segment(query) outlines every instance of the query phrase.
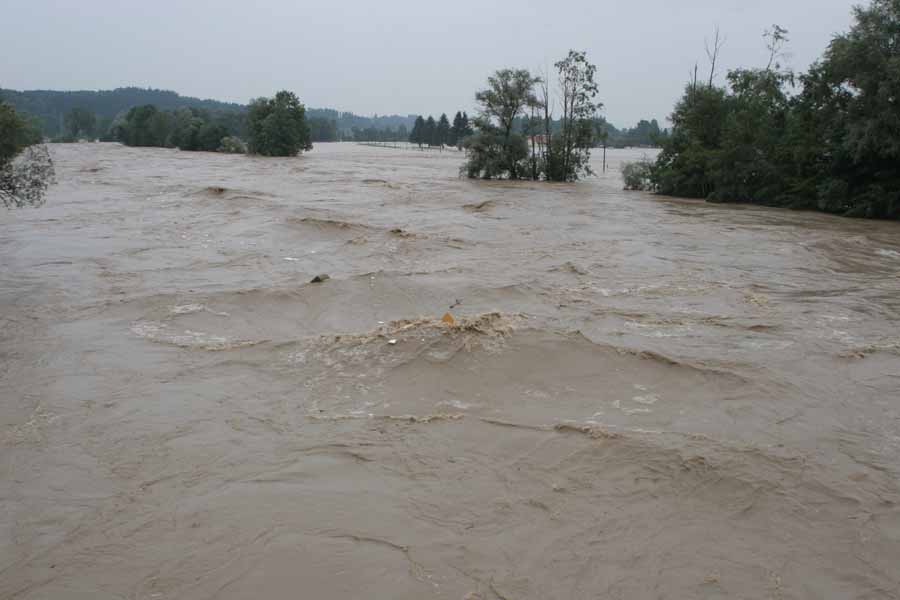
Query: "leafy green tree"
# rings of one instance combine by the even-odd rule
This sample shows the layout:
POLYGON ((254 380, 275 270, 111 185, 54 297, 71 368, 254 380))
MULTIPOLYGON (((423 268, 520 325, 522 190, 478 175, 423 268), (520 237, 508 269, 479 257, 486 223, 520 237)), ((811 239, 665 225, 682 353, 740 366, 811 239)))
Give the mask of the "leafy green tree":
POLYGON ((198 145, 197 150, 212 152, 218 151, 222 145, 223 139, 227 137, 229 133, 227 128, 223 125, 212 122, 205 122, 198 131, 197 139, 198 145))
POLYGON ((295 156, 302 151, 312 149, 309 129, 305 117, 305 108, 293 92, 281 91, 272 98, 260 98, 252 102, 248 109, 248 152, 268 156, 295 156))
POLYGON ((699 197, 715 201, 736 201, 814 209, 851 216, 900 219, 900 75, 900 0, 872 0, 868 6, 854 8, 855 22, 849 32, 834 37, 822 59, 797 79, 779 63, 789 36, 787 30, 776 25, 764 33, 769 56, 766 68, 730 70, 727 89, 690 84, 672 114, 673 129, 669 135, 661 136, 662 150, 651 171, 652 186, 665 194, 699 197), (798 95, 792 89, 798 79, 802 89, 798 95))
POLYGON ((199 131, 202 125, 202 121, 193 109, 185 107, 175 110, 172 114, 172 130, 168 141, 170 145, 178 148, 182 150, 194 150, 198 145, 198 137, 199 131))
POLYGON ((464 144, 469 156, 460 171, 468 177, 488 179, 515 178, 510 171, 510 165, 514 164, 516 173, 527 171, 528 146, 525 138, 518 134, 511 134, 507 137, 503 129, 480 116, 476 120, 477 133, 465 138, 464 144))
POLYGON ((662 194, 687 197, 706 198, 715 190, 715 181, 712 165, 722 147, 722 133, 728 112, 728 102, 726 90, 716 87, 700 86, 692 83, 688 85, 682 98, 677 104, 670 118, 673 125, 671 134, 658 157, 654 170, 654 183, 662 194))
POLYGON ((70 140, 77 140, 83 137, 93 140, 96 126, 96 115, 90 111, 80 107, 75 107, 66 114, 64 120, 66 135, 70 140))
POLYGON ((246 153, 246 146, 241 139, 233 136, 227 136, 221 139, 220 147, 216 150, 219 152, 233 154, 242 154, 246 153))
POLYGON ((900 75, 900 0, 873 0, 869 6, 854 8, 855 23, 847 33, 834 38, 821 61, 802 77, 803 89, 795 108, 792 145, 799 150, 796 188, 800 195, 813 195, 811 203, 820 210, 854 216, 900 218, 900 75))
POLYGON ((721 131, 721 149, 713 155, 711 163, 714 190, 707 196, 709 200, 752 202, 771 205, 779 203, 785 192, 785 177, 782 152, 790 102, 785 88, 793 82, 793 74, 768 70, 732 70, 728 75, 731 92, 727 100, 727 115, 721 131))
POLYGON ((441 148, 449 143, 450 135, 450 124, 446 114, 442 114, 437 124, 436 133, 436 139, 437 143, 441 148))
POLYGON ((145 105, 130 109, 127 114, 123 123, 120 128, 120 141, 129 146, 154 146, 158 145, 154 129, 151 124, 159 111, 154 105, 145 105))
POLYGON ((26 147, 40 142, 40 135, 10 104, 0 101, 0 167, 5 166, 26 147))
POLYGON ((149 135, 150 143, 147 145, 161 147, 172 147, 171 136, 173 131, 174 121, 171 113, 167 111, 157 111, 147 120, 147 128, 149 135))
POLYGON ((488 78, 488 87, 476 93, 476 100, 479 104, 481 113, 476 122, 478 133, 471 137, 466 146, 469 151, 469 159, 462 169, 469 177, 504 178, 518 179, 525 166, 524 162, 528 151, 525 139, 513 130, 517 119, 524 114, 525 107, 536 100, 534 86, 539 80, 526 70, 503 69, 488 78))
POLYGON ((0 201, 7 207, 42 204, 47 188, 53 182, 54 174, 53 162, 46 147, 40 144, 41 140, 40 131, 35 125, 24 118, 9 104, 0 101, 0 201))
POLYGON ((310 131, 311 142, 333 142, 338 141, 339 137, 337 123, 335 119, 320 118, 312 118, 308 120, 310 131))
MULTIPOLYGON (((555 63, 558 74, 560 96, 559 100, 562 110, 560 131, 549 144, 545 156, 545 176, 550 181, 574 181, 584 174, 592 174, 589 164, 590 152, 594 137, 594 123, 597 111, 603 106, 594 100, 598 92, 598 87, 594 80, 596 66, 588 61, 585 52, 571 50, 565 59, 555 63)), ((535 98, 534 103, 539 104, 535 98)))
POLYGON ((651 161, 645 159, 637 162, 626 163, 622 167, 622 175, 624 182, 624 189, 629 190, 652 191, 655 189, 653 182, 653 170, 654 166, 651 161))

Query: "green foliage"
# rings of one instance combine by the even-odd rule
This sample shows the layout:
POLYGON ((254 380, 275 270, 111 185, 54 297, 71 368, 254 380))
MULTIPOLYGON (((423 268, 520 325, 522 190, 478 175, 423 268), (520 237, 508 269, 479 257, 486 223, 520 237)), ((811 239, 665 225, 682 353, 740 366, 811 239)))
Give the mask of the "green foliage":
POLYGON ((390 127, 379 129, 374 126, 370 126, 363 129, 356 127, 351 128, 351 139, 358 142, 394 142, 407 141, 410 135, 405 125, 400 124, 396 130, 390 127))
POLYGON ((10 104, 0 101, 0 201, 6 207, 30 205, 38 205, 43 202, 47 188, 54 180, 54 169, 52 160, 46 146, 40 145, 41 137, 39 130, 33 123, 20 115, 10 104))
POLYGON ((426 130, 426 123, 421 115, 416 118, 411 132, 409 138, 409 142, 416 144, 420 147, 428 141, 426 130))
POLYGON ((476 120, 477 133, 466 141, 465 146, 468 152, 468 161, 460 170, 470 177, 518 179, 528 169, 525 160, 529 152, 525 138, 514 132, 515 121, 524 114, 526 106, 537 103, 534 87, 540 80, 526 70, 503 69, 488 78, 488 87, 476 93, 476 100, 479 104, 481 113, 476 120))
POLYGON ((653 174, 654 163, 646 159, 637 162, 625 163, 622 167, 622 174, 625 190, 654 191, 653 174))
POLYGON ((220 147, 218 148, 218 152, 234 154, 246 154, 246 146, 243 141, 236 137, 232 136, 227 136, 222 138, 220 147))
POLYGON ((75 107, 66 114, 64 119, 65 129, 65 136, 70 139, 76 141, 83 138, 93 140, 97 122, 96 115, 92 112, 81 107, 75 107))
POLYGON ((429 116, 425 123, 423 133, 423 139, 428 146, 433 146, 437 145, 437 130, 436 123, 433 117, 429 116))
POLYGON ((167 134, 160 135, 160 120, 157 116, 159 112, 155 105, 145 105, 139 107, 135 107, 129 110, 119 133, 120 141, 127 145, 144 147, 149 146, 167 146, 167 134))
POLYGON ((545 176, 550 181, 573 181, 584 175, 592 174, 589 164, 590 152, 595 135, 594 122, 596 113, 603 105, 593 102, 598 92, 598 87, 594 80, 596 66, 587 61, 585 52, 570 50, 566 58, 554 64, 558 73, 562 111, 560 132, 549 145, 549 150, 545 156, 545 176))
POLYGON ((336 119, 332 119, 318 117, 308 119, 308 123, 310 131, 310 137, 312 142, 332 142, 339 141, 340 137, 336 119))
POLYGON ((613 130, 611 131, 608 124, 605 124, 605 128, 608 133, 607 144, 616 147, 657 147, 660 143, 662 137, 664 133, 656 119, 649 120, 640 120, 634 128, 626 129, 621 131, 613 130))
POLYGON ((213 113, 240 112, 245 107, 235 104, 182 96, 172 91, 131 87, 102 91, 72 91, 68 92, 41 90, 25 91, 4 90, 0 91, 19 112, 33 115, 41 121, 43 135, 49 138, 67 136, 65 118, 72 110, 80 108, 97 116, 98 124, 95 134, 102 138, 108 130, 108 126, 119 114, 123 115, 135 106, 154 105, 160 110, 173 110, 190 106, 203 109, 213 113), (106 120, 107 128, 101 128, 99 121, 106 120))
POLYGON ((465 139, 469 136, 473 134, 473 130, 470 124, 467 113, 458 111, 455 116, 447 136, 447 144, 462 149, 465 139))
POLYGON ((467 177, 489 179, 512 178, 510 173, 523 173, 527 171, 529 151, 526 140, 522 135, 515 133, 507 134, 503 129, 479 118, 476 122, 477 132, 465 138, 464 145, 468 154, 468 159, 464 164, 461 170, 467 177))
POLYGON ((686 90, 670 118, 673 124, 672 133, 658 157, 654 182, 661 193, 687 197, 707 197, 714 189, 711 163, 721 146, 721 137, 727 111, 727 98, 725 90, 714 87, 699 86, 692 84, 686 90))
POLYGON ((477 134, 467 141, 468 161, 460 171, 470 177, 545 179, 549 181, 574 181, 592 172, 589 165, 591 148, 596 140, 599 104, 593 101, 599 91, 593 77, 597 68, 588 61, 584 52, 570 51, 566 58, 556 63, 559 94, 558 103, 562 108, 560 119, 555 121, 550 113, 551 99, 548 83, 524 70, 501 69, 488 79, 488 88, 475 94, 481 112, 476 121, 477 134), (539 100, 536 89, 539 85, 543 97, 539 100))
POLYGON ((24 118, 8 103, 2 102, 0 106, 0 168, 4 167, 16 156, 28 146, 39 143, 41 140, 39 132, 31 123, 24 118))
POLYGON ((435 137, 433 141, 433 145, 442 147, 449 143, 450 135, 450 124, 446 114, 442 114, 436 126, 435 137))
POLYGON ((304 107, 293 92, 281 91, 272 98, 260 98, 252 102, 248 109, 248 151, 253 154, 259 154, 265 156, 295 156, 302 151, 313 149, 309 128, 306 122, 304 107))
POLYGON ((182 150, 193 151, 218 151, 224 138, 234 134, 233 130, 242 128, 242 120, 234 119, 230 113, 224 113, 213 116, 207 111, 199 108, 180 108, 174 111, 161 111, 151 104, 130 109, 123 119, 114 121, 111 127, 117 139, 128 146, 177 147, 182 150))
POLYGON ((855 23, 849 32, 835 37, 820 61, 799 77, 800 93, 789 93, 796 81, 792 72, 782 71, 778 61, 789 32, 776 25, 765 33, 770 59, 765 69, 742 69, 729 72, 727 89, 691 84, 672 112, 673 132, 663 138, 663 149, 652 171, 653 183, 663 194, 814 209, 850 216, 900 218, 900 88, 900 0, 873 0, 869 6, 854 9, 855 23))

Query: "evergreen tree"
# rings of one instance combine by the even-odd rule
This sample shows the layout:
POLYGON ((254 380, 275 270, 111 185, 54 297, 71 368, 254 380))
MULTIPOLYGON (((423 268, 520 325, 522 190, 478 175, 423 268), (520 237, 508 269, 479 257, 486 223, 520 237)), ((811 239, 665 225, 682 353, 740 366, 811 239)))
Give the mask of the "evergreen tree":
POLYGON ((462 135, 462 113, 458 110, 454 117, 453 122, 448 135, 448 145, 457 146, 461 143, 462 135))
POLYGON ((437 138, 437 126, 435 121, 433 117, 429 116, 425 123, 424 136, 424 140, 430 147, 438 144, 436 142, 437 138))
POLYGON ((444 145, 449 143, 450 133, 450 124, 446 114, 445 113, 441 115, 436 128, 436 139, 437 143, 442 149, 444 145))
POLYGON ((462 137, 458 141, 459 144, 461 144, 464 138, 470 136, 474 133, 474 130, 470 123, 469 117, 466 112, 463 112, 461 122, 461 127, 462 137))
POLYGON ((409 137, 409 141, 416 144, 421 148, 422 144, 426 142, 425 133, 426 124, 423 118, 420 114, 416 119, 414 123, 413 129, 409 137))

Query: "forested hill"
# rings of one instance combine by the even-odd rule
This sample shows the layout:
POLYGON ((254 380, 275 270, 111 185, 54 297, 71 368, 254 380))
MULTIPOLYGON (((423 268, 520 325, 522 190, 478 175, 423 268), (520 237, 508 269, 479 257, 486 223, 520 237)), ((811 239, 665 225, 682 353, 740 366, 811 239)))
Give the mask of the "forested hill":
MULTIPOLYGON (((183 96, 173 91, 148 88, 126 87, 112 90, 90 91, 64 91, 42 90, 20 91, 0 88, 0 100, 11 103, 19 112, 37 119, 45 137, 53 139, 64 133, 64 116, 77 108, 95 114, 97 121, 96 132, 100 135, 108 130, 116 116, 122 118, 134 106, 153 105, 163 112, 185 107, 200 108, 212 113, 244 112, 247 105, 183 96)), ((382 139, 370 136, 373 131, 385 132, 412 131, 417 115, 376 115, 369 117, 327 108, 306 108, 306 116, 313 126, 314 141, 331 141, 337 139, 382 139)), ((604 120, 608 134, 607 143, 612 146, 654 146, 661 131, 656 121, 643 120, 633 129, 619 129, 604 120)), ((521 129, 524 122, 518 118, 516 126, 521 129)), ((555 120, 554 129, 560 124, 555 120)))
POLYGON ((37 117, 40 121, 45 135, 52 137, 58 134, 65 114, 76 108, 82 108, 94 113, 98 118, 111 120, 119 114, 135 106, 151 104, 165 110, 189 106, 215 111, 228 110, 239 110, 244 108, 238 104, 182 96, 173 91, 129 87, 105 91, 65 91, 37 90, 20 92, 14 90, 0 89, 0 98, 10 103, 19 111, 37 117))
MULTIPOLYGON (((49 137, 55 137, 60 133, 64 115, 75 108, 84 109, 95 114, 102 121, 109 121, 133 107, 151 104, 162 110, 171 110, 183 107, 201 108, 212 112, 227 111, 241 111, 245 109, 245 105, 184 96, 172 91, 146 88, 128 87, 104 91, 58 91, 46 90, 18 91, 0 88, 0 99, 10 102, 18 111, 37 117, 40 121, 44 134, 49 137)), ((411 129, 416 115, 402 116, 397 115, 365 117, 332 109, 307 108, 307 117, 325 119, 336 122, 339 130, 348 131, 354 128, 364 129, 373 126, 379 129, 397 128, 402 124, 411 129)))

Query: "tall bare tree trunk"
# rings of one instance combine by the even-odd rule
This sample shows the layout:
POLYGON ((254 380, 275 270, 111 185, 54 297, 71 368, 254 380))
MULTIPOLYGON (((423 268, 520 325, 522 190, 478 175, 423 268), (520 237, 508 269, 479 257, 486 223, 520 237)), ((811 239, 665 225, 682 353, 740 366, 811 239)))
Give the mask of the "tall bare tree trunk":
POLYGON ((543 78, 542 89, 544 112, 545 135, 544 162, 546 171, 549 173, 552 169, 551 158, 552 160, 551 135, 551 127, 552 125, 550 113, 550 107, 549 84, 547 77, 543 78))
POLYGON ((710 71, 708 81, 708 87, 712 89, 716 70, 716 66, 720 50, 724 45, 726 40, 721 35, 718 25, 715 30, 715 35, 712 47, 706 41, 705 48, 708 59, 710 62, 710 71))

